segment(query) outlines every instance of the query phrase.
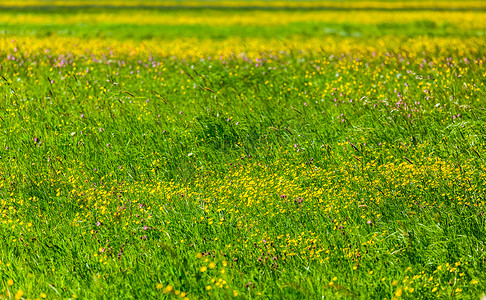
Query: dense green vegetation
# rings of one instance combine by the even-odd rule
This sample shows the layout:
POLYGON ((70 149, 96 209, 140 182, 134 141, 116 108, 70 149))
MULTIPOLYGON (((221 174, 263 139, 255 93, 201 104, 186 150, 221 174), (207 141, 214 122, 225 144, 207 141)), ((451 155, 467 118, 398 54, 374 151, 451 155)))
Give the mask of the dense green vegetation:
POLYGON ((485 262, 486 126, 484 12, 371 11, 371 17, 358 11, 285 11, 191 10, 171 11, 90 9, 37 11, 16 9, 1 12, 0 111, 0 243, 0 297, 9 298, 244 298, 478 298, 486 289, 485 262), (97 21, 84 24, 87 15, 97 21), (355 14, 356 18, 346 20, 346 14, 355 14))

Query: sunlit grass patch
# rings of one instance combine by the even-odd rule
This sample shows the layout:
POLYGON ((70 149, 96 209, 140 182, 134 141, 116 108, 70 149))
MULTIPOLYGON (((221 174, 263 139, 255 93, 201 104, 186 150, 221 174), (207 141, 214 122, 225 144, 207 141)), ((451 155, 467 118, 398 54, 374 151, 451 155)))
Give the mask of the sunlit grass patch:
POLYGON ((447 298, 476 297, 484 291, 485 175, 484 39, 468 29, 482 30, 484 23, 454 21, 454 29, 430 28, 453 15, 462 20, 480 20, 482 12, 460 12, 400 11, 409 27, 394 33, 397 22, 386 24, 355 11, 351 26, 334 23, 335 32, 314 31, 314 22, 302 22, 293 34, 274 36, 270 34, 305 17, 319 18, 329 12, 313 11, 297 16, 288 11, 227 12, 228 28, 219 10, 193 19, 194 11, 180 11, 160 21, 149 11, 121 12, 114 28, 94 23, 81 32, 79 23, 92 14, 102 22, 109 10, 92 11, 66 20, 60 12, 20 14, 4 13, 0 19, 17 22, 16 32, 4 32, 0 39, 0 92, 0 238, 0 297, 11 298, 175 298, 338 298, 447 298), (176 26, 175 31, 189 28, 184 37, 145 35, 145 31, 165 23, 176 26), (49 18, 65 28, 65 32, 49 32, 49 26, 33 30, 32 24, 42 24, 49 18), (354 29, 376 21, 377 27, 363 29, 367 36, 348 36, 354 29), (213 32, 202 37, 196 26, 208 23, 213 32), (251 20, 251 13, 270 17, 265 20, 251 20), (123 24, 125 33, 111 31, 123 24), (253 26, 264 24, 259 34, 253 26), (195 27, 183 27, 193 20, 195 27))

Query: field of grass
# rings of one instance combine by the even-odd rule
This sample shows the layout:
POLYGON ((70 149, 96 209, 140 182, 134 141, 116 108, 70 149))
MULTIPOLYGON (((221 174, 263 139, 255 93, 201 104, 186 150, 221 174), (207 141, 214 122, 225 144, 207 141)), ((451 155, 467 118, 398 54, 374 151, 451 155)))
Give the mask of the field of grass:
POLYGON ((133 8, 128 1, 101 1, 102 7, 92 7, 79 1, 2 1, 0 23, 0 299, 148 299, 307 298, 384 299, 403 298, 478 299, 486 290, 486 66, 486 12, 483 1, 453 1, 456 10, 448 10, 447 1, 375 1, 301 2, 301 6, 334 5, 341 9, 289 9, 299 3, 290 1, 180 2, 192 8, 164 9, 160 1, 137 1, 153 8, 133 8), (220 2, 233 8, 214 7, 220 2))

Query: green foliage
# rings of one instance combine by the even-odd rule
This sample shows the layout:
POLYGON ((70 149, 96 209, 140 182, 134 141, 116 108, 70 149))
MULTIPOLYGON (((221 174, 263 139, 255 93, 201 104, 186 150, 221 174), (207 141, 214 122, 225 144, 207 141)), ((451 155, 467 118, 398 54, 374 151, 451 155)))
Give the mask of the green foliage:
POLYGON ((204 40, 258 37, 265 41, 332 35, 337 44, 345 41, 342 36, 360 32, 356 41, 391 41, 393 37, 431 37, 433 51, 427 52, 420 46, 400 43, 356 52, 343 44, 342 52, 298 51, 293 47, 247 55, 218 55, 219 48, 209 57, 158 57, 144 51, 134 55, 116 53, 108 58, 88 50, 82 54, 58 53, 29 49, 2 50, 0 89, 0 239, 0 297, 46 298, 232 298, 433 298, 478 297, 486 288, 485 266, 486 118, 484 112, 485 48, 438 47, 448 37, 475 44, 472 33, 451 24, 428 19, 405 24, 387 23, 364 25, 355 20, 345 24, 307 22, 276 26, 230 26, 226 27, 190 25, 169 26, 117 24, 85 25, 4 25, 4 40, 14 35, 40 38, 48 34, 54 42, 72 34, 88 43, 93 36, 135 41, 154 39, 162 43, 185 36, 204 40))

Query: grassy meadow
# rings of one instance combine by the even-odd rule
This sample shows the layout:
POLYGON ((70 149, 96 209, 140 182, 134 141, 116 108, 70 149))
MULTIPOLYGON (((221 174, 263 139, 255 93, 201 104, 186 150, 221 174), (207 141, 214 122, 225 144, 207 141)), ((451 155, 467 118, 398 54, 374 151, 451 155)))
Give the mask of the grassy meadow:
POLYGON ((425 1, 133 1, 1 1, 0 8, 0 299, 264 299, 268 298, 323 299, 479 299, 486 290, 486 31, 486 8, 483 1, 425 1))

